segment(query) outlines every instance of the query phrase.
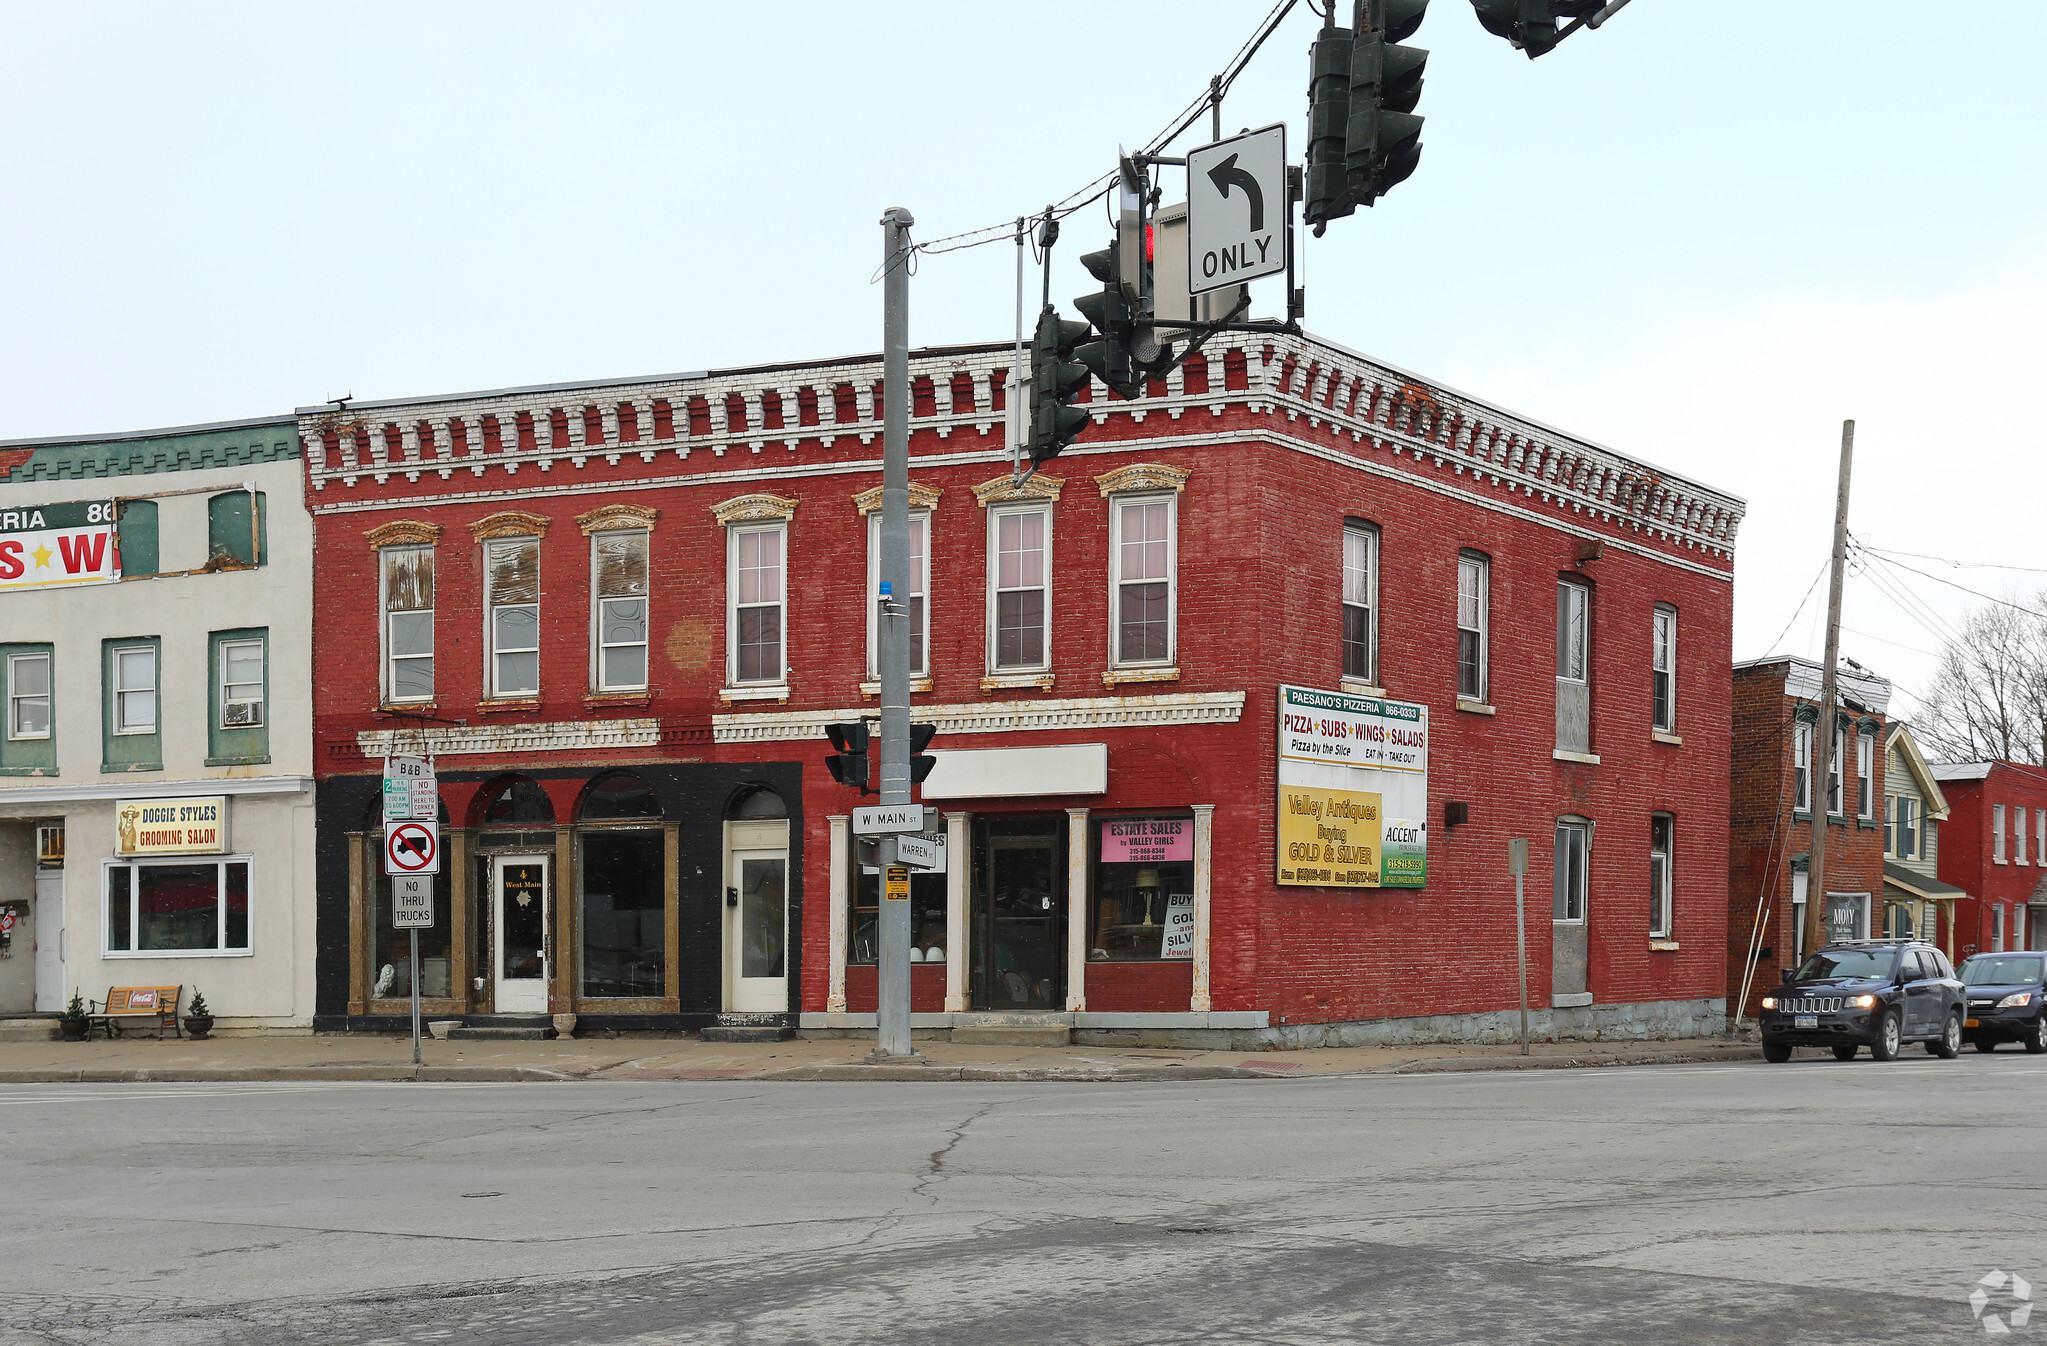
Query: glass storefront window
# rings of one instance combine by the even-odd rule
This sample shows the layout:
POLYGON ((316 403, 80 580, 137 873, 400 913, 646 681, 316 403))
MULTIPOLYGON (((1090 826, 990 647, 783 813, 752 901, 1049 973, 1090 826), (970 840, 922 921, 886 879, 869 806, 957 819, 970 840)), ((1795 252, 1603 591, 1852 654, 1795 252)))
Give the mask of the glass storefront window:
POLYGON ((582 996, 590 997, 661 997, 665 990, 665 959, 664 848, 662 832, 651 829, 589 830, 580 833, 581 895, 582 996))
MULTIPOLYGON (((945 963, 947 947, 948 883, 943 865, 936 870, 910 870, 911 962, 945 963)), ((880 881, 879 869, 864 865, 858 873, 848 925, 849 941, 847 964, 876 964, 880 881)), ((941 838, 940 860, 945 858, 944 844, 941 838)))
MULTIPOLYGON (((410 931, 391 927, 391 878, 378 872, 373 883, 374 928, 372 997, 379 999, 409 999, 411 995, 410 931)), ((418 930, 420 953, 420 992, 422 997, 441 998, 453 996, 451 951, 452 943, 452 867, 444 865, 443 872, 433 877, 434 925, 418 930)), ((448 844, 448 833, 441 831, 443 854, 448 844)))
POLYGON ((121 863, 106 867, 107 898, 106 947, 108 953, 248 952, 249 946, 248 862, 204 860, 167 863, 121 863))
POLYGON ((1104 819, 1096 821, 1096 863, 1089 956, 1092 961, 1147 961, 1193 957, 1193 818, 1183 817, 1104 819))

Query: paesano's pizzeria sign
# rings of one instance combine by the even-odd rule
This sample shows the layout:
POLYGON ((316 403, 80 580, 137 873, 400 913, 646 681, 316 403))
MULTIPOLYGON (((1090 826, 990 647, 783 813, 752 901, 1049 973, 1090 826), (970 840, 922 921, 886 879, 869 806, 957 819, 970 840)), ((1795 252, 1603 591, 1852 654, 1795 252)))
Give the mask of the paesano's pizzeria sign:
POLYGON ((1427 879, 1428 711, 1425 705, 1282 685, 1279 698, 1277 881, 1280 885, 1346 888, 1424 887, 1427 879))
POLYGON ((116 855, 124 856, 227 852, 226 796, 161 799, 119 800, 116 809, 116 855))
POLYGON ((121 577, 114 504, 108 501, 75 502, 0 510, 0 591, 115 582, 121 577))

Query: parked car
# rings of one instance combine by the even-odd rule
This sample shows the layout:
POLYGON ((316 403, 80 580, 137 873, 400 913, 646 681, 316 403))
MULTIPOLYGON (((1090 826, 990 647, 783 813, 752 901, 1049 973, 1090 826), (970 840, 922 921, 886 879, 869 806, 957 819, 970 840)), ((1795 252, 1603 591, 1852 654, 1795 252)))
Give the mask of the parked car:
POLYGON ((1789 1059, 1794 1046, 1826 1047, 1840 1060, 1852 1059, 1859 1047, 1867 1047, 1873 1060, 1892 1061, 1906 1041, 1922 1041, 1930 1053, 1948 1060, 1958 1056, 1964 1036, 1964 987, 1940 949, 1919 940, 1836 941, 1809 955, 1796 969, 1786 970, 1782 990, 1762 998, 1760 1021, 1764 1059, 1778 1064, 1789 1059))
POLYGON ((1966 960, 1960 972, 1967 1000, 1964 1036, 1979 1052, 1992 1052, 2000 1042, 2019 1041, 2029 1053, 2047 1053, 2047 953, 2033 951, 1978 954, 1966 960))

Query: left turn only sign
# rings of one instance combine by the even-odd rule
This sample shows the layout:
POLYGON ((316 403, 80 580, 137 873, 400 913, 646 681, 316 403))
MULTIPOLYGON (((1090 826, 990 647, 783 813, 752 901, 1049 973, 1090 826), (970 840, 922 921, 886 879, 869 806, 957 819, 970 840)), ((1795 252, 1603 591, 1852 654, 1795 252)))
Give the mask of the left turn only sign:
POLYGON ((385 855, 388 874, 438 874, 441 867, 437 830, 432 822, 396 821, 386 823, 385 855))

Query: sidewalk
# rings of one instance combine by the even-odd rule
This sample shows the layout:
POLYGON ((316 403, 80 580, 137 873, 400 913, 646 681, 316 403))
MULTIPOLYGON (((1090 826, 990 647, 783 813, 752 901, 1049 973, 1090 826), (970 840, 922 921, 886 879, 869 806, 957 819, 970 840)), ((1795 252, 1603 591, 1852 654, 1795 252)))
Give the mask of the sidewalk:
POLYGON ((1145 1081, 1301 1078, 1393 1073, 1561 1068, 1757 1059, 1756 1045, 1719 1040, 1533 1044, 1528 1058, 1515 1045, 1430 1044, 1400 1047, 1338 1048, 1266 1053, 1084 1047, 1046 1048, 918 1043, 925 1064, 876 1066, 864 1063, 872 1042, 853 1040, 794 1041, 758 1044, 703 1043, 691 1038, 602 1038, 543 1041, 425 1041, 421 1067, 412 1066, 409 1037, 360 1034, 294 1037, 235 1037, 199 1042, 129 1038, 115 1041, 0 1043, 0 1084, 125 1082, 388 1081, 496 1082, 714 1080, 792 1081, 871 1080, 1145 1081))

